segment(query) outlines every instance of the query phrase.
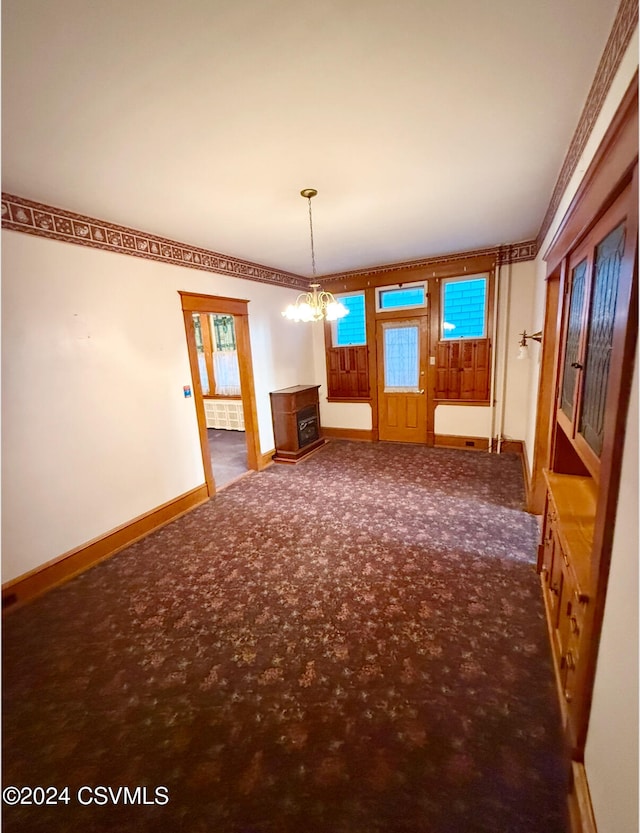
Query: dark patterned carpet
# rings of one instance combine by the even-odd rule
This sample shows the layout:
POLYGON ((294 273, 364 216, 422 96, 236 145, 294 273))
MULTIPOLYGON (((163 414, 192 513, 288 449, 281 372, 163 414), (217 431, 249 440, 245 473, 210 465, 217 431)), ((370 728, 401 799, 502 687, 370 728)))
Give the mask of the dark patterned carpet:
POLYGON ((521 465, 518 457, 398 445, 333 442, 297 466, 275 466, 237 481, 203 506, 62 587, 7 617, 4 626, 4 785, 68 788, 68 803, 3 807, 5 832, 176 831, 180 833, 565 833, 565 772, 559 718, 539 584, 533 567, 538 525, 524 511, 521 465))

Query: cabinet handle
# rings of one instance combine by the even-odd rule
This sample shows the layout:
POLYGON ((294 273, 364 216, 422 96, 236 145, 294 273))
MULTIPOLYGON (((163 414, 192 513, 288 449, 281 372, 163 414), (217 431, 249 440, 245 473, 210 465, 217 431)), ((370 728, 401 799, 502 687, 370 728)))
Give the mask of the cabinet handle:
POLYGON ((570 670, 574 670, 575 668, 575 662, 572 654, 570 650, 566 656, 566 667, 570 670))
POLYGON ((589 601, 589 597, 587 594, 579 592, 578 590, 574 590, 574 595, 580 604, 585 604, 589 601))
POLYGON ((572 362, 571 365, 572 368, 577 369, 582 369, 583 367, 583 365, 579 362, 572 362))
POLYGON ((570 703, 572 699, 572 695, 570 691, 569 690, 565 688, 564 690, 564 694, 565 700, 569 703, 570 703))
POLYGON ((570 626, 571 632, 576 635, 579 631, 578 623, 576 617, 571 617, 570 620, 570 626))

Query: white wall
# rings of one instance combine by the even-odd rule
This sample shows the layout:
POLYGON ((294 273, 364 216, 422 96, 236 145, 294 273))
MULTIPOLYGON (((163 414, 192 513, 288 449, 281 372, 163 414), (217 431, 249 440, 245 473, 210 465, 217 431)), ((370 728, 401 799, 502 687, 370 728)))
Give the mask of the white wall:
MULTIPOLYGON (((628 421, 610 575, 585 756, 586 772, 592 798, 598 833, 624 833, 638 830, 638 582, 638 394, 636 361, 634 387, 628 421)), ((536 279, 532 319, 535 330, 542 329, 544 318, 546 265, 542 258, 555 234, 606 131, 638 67, 638 34, 636 30, 611 87, 576 170, 566 190, 535 264, 536 279)), ((539 368, 530 377, 530 405, 526 433, 530 466, 532 462, 539 368)))
POLYGON ((638 611, 639 550, 638 519, 639 494, 638 487, 638 358, 637 354, 624 447, 621 486, 617 510, 607 600, 599 653, 590 724, 585 753, 585 764, 599 833, 615 833, 638 830, 638 681, 639 622, 638 611))
POLYGON ((2 451, 3 581, 12 579, 204 483, 194 399, 184 399, 183 386, 191 383, 179 290, 248 299, 250 328, 261 449, 265 453, 274 447, 268 391, 313 380, 312 346, 309 331, 286 323, 279 313, 297 293, 287 289, 40 238, 5 230, 2 234, 3 281, 2 286, 2 451))

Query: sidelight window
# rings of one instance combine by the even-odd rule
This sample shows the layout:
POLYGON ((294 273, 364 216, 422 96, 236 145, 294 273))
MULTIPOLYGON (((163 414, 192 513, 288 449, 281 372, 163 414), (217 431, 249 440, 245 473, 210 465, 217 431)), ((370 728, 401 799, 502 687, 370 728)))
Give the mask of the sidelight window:
POLYGON ((441 339, 447 339, 473 338, 486 338, 488 275, 479 275, 468 278, 457 278, 447 279, 442 282, 442 316, 441 339))

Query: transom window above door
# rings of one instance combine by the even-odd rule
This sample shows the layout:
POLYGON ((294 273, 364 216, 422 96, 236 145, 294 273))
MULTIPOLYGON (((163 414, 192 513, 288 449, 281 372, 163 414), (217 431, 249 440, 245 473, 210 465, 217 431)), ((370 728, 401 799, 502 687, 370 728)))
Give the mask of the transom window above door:
POLYGON ((376 312, 387 312, 399 310, 415 309, 425 307, 427 303, 427 291, 426 282, 418 282, 420 283, 401 284, 390 286, 376 288, 376 312))

